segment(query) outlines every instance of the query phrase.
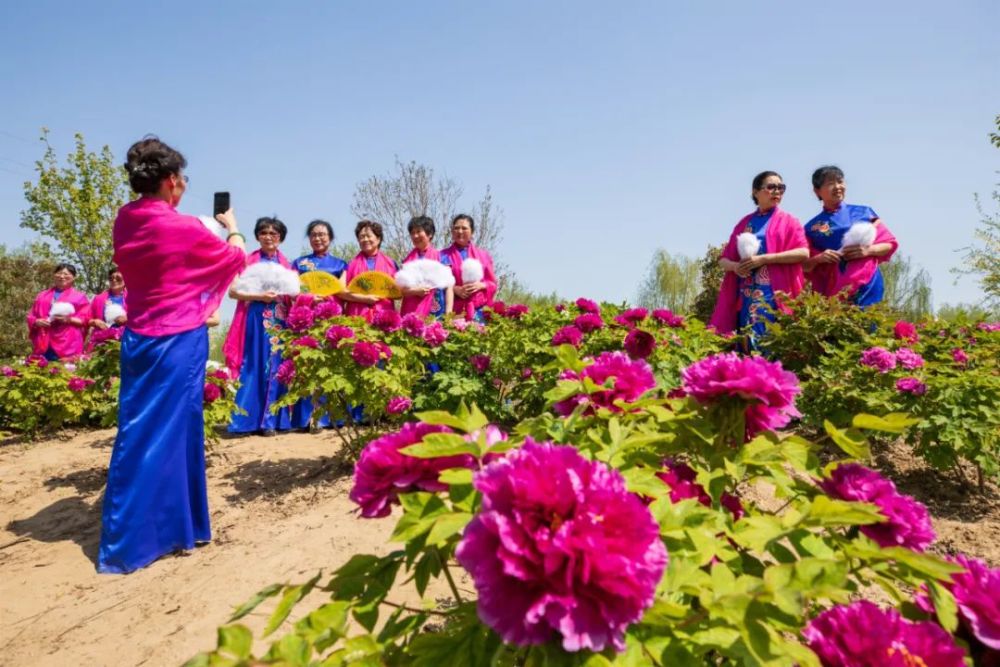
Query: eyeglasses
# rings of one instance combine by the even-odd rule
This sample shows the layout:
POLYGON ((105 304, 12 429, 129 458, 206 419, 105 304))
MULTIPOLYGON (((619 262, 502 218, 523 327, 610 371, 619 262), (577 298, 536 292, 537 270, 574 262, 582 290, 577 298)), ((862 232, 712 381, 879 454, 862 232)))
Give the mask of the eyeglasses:
POLYGON ((784 193, 788 187, 782 183, 779 184, 771 183, 766 185, 762 188, 770 192, 775 193, 784 193))
POLYGON ((276 231, 262 231, 257 234, 257 237, 261 237, 265 236, 272 237, 280 237, 280 233, 276 231))
POLYGON ((325 232, 320 232, 322 233, 315 233, 309 234, 309 238, 312 239, 318 239, 329 238, 329 234, 325 232))

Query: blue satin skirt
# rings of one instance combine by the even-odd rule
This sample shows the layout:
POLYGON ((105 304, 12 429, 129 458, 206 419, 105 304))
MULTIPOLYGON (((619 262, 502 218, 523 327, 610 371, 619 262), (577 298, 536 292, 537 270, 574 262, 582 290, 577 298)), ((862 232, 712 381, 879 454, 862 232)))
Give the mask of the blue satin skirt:
POLYGON ((240 385, 235 398, 236 403, 246 414, 234 414, 227 430, 231 433, 253 433, 263 430, 288 430, 292 428, 291 411, 288 407, 282 408, 276 413, 271 411, 271 405, 288 391, 276 378, 277 369, 282 361, 280 349, 272 350, 271 337, 264 325, 265 320, 264 311, 274 307, 262 302, 251 302, 248 308, 244 344, 244 356, 240 374, 240 385))
POLYGON ((173 336, 150 337, 137 334, 126 328, 122 338, 118 430, 112 454, 102 511, 102 528, 97 571, 104 573, 127 573, 144 567, 164 555, 211 539, 206 482, 203 409, 203 391, 208 350, 207 327, 202 327, 173 336))

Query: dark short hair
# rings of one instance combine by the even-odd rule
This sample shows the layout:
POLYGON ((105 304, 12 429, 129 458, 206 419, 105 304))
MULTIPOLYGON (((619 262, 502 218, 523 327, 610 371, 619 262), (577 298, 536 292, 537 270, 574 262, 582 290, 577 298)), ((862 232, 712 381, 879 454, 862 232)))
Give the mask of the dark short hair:
MULTIPOLYGON (((780 174, 774 171, 767 170, 759 173, 755 176, 752 182, 752 191, 759 191, 763 186, 765 180, 771 176, 777 176, 778 178, 783 180, 780 174)), ((756 196, 752 194, 753 203, 758 203, 756 196)))
POLYGON ((285 240, 287 233, 287 227, 282 221, 275 216, 263 217, 257 219, 254 229, 254 233, 255 239, 262 232, 268 228, 272 228, 277 231, 281 242, 285 240))
POLYGON ((146 135, 143 139, 133 144, 128 151, 125 166, 132 190, 139 194, 153 194, 158 191, 163 180, 172 174, 176 174, 188 165, 182 154, 161 141, 154 135, 146 135))
POLYGON ((113 274, 117 273, 121 272, 120 271, 119 267, 115 265, 111 265, 108 270, 107 273, 108 278, 110 278, 113 274))
POLYGON ((427 216, 416 216, 411 218, 407 226, 407 231, 411 233, 418 228, 424 230, 428 237, 433 238, 436 230, 434 220, 427 216))
POLYGON ((832 165, 826 165, 820 167, 813 172, 812 177, 812 184, 815 189, 819 189, 829 180, 840 180, 844 179, 844 173, 839 167, 832 165))
POLYGON ((315 219, 308 224, 306 230, 306 237, 310 236, 315 228, 321 226, 325 228, 332 242, 335 237, 332 225, 327 221, 320 219, 315 219))
POLYGON ((53 268, 53 273, 57 273, 62 270, 68 270, 75 278, 78 274, 76 267, 69 263, 63 262, 58 264, 53 268))
POLYGON ((373 234, 379 239, 379 245, 381 245, 383 238, 383 229, 381 224, 377 222, 365 219, 358 222, 355 228, 355 237, 358 238, 361 232, 366 228, 371 230, 373 234))
POLYGON ((453 217, 451 224, 452 228, 458 221, 464 220, 468 222, 472 232, 475 232, 475 221, 470 215, 462 213, 464 214, 459 214, 453 217))

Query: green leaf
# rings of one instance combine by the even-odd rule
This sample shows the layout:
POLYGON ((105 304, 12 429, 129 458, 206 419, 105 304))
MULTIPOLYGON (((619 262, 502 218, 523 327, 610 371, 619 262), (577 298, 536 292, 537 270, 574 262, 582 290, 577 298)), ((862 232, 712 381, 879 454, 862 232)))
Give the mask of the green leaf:
POLYGON ((439 515, 435 520, 427 538, 427 546, 439 546, 445 544, 450 537, 462 531, 465 527, 472 519, 473 514, 465 512, 456 512, 439 515))
POLYGON ((854 429, 841 430, 836 427, 828 420, 824 420, 824 429, 836 445, 842 449, 847 455, 855 459, 868 461, 871 457, 871 452, 867 440, 862 433, 854 429))
POLYGON ((231 623, 245 616, 252 611, 265 600, 275 595, 284 588, 284 584, 276 583, 268 586, 257 593, 248 601, 236 609, 233 613, 228 622, 231 623))
POLYGON ((240 624, 236 624, 219 627, 217 633, 217 649, 220 653, 224 653, 239 659, 246 659, 251 657, 252 643, 253 639, 252 634, 248 628, 240 624))
POLYGON ((851 502, 833 499, 826 496, 817 496, 806 509, 804 520, 812 525, 831 526, 845 526, 866 525, 885 521, 884 516, 880 513, 875 505, 867 503, 851 502))
POLYGON ((321 572, 319 572, 305 584, 287 588, 282 598, 269 620, 263 631, 262 635, 266 637, 272 633, 282 624, 296 604, 313 589, 321 576, 321 572))
POLYGON ((631 467, 624 470, 622 474, 625 479, 628 491, 653 498, 657 498, 670 490, 663 481, 656 476, 656 471, 650 468, 642 467, 631 467))
POLYGON ((441 472, 438 478, 440 482, 450 485, 464 485, 472 483, 473 475, 473 471, 466 468, 451 468, 441 472))
POLYGON ((296 635, 287 635, 273 644, 264 659, 273 662, 280 662, 288 667, 303 667, 308 664, 311 654, 311 647, 305 639, 296 635))
POLYGON ((899 434, 904 432, 907 428, 920 422, 919 419, 911 418, 903 413, 891 413, 882 417, 866 414, 860 414, 855 416, 852 421, 852 425, 856 428, 886 432, 899 434))
POLYGON ((422 422, 431 425, 440 425, 447 426, 464 431, 465 421, 449 412, 438 410, 415 413, 415 417, 422 422))
POLYGON ((934 607, 936 616, 941 626, 950 633, 954 633, 957 629, 958 625, 957 606, 953 594, 949 591, 937 581, 929 581, 928 588, 934 607))
POLYGON ((473 442, 466 441, 463 436, 451 433, 432 433, 424 436, 421 442, 399 449, 404 454, 417 458, 434 458, 452 456, 462 454, 479 455, 478 446, 473 442))
POLYGON ((298 621, 295 625, 296 632, 314 645, 317 651, 322 652, 345 635, 347 623, 349 604, 341 600, 323 605, 298 621))

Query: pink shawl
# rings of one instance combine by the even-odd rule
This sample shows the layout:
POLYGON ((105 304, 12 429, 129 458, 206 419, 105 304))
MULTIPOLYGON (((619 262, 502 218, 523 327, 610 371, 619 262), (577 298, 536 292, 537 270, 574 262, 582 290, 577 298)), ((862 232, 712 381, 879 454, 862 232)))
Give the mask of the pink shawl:
MULTIPOLYGON (((89 320, 104 320, 104 310, 110 296, 110 290, 107 290, 97 295, 96 295, 90 305, 89 320)), ((94 348, 95 342, 93 339, 95 333, 101 329, 96 329, 90 333, 91 337, 86 346, 88 353, 94 348)), ((123 290, 122 296, 127 300, 127 290, 123 290)))
MULTIPOLYGON (((244 349, 247 317, 249 302, 245 301, 238 301, 231 324, 222 348, 225 364, 230 371, 232 377, 239 377, 244 358, 244 349)), ((250 266, 259 262, 261 258, 261 252, 259 248, 248 255, 246 265, 250 266)), ((277 261, 282 267, 290 269, 291 267, 286 257, 278 249, 277 254, 277 261)))
MULTIPOLYGON (((893 248, 888 254, 880 257, 869 257, 846 262, 846 269, 841 272, 839 263, 834 263, 818 265, 807 275, 814 290, 828 297, 836 296, 846 289, 848 298, 871 280, 880 264, 889 260, 895 253, 898 248, 898 240, 880 219, 876 224, 876 237, 873 244, 889 243, 893 248)), ((814 256, 822 253, 823 249, 810 245, 810 255, 814 256)))
POLYGON ((219 239, 195 217, 181 214, 165 201, 151 197, 144 197, 127 204, 120 209, 113 229, 114 261, 120 270, 128 287, 126 306, 129 314, 127 328, 140 335, 158 337, 183 333, 204 325, 209 316, 217 309, 231 281, 245 265, 246 257, 242 250, 219 239))
MULTIPOLYGON (((435 296, 435 290, 432 290, 422 297, 404 296, 402 300, 401 311, 401 315, 405 315, 411 313, 415 313, 423 319, 429 315, 434 304, 435 296)), ((440 252, 436 249, 429 246, 422 254, 415 248, 411 251, 403 261, 403 264, 419 259, 424 259, 440 261, 440 252)))
MULTIPOLYGON (((492 305, 497 291, 497 284, 492 257, 487 251, 479 248, 470 243, 466 248, 469 258, 477 259, 483 264, 484 276, 482 282, 486 285, 486 289, 478 292, 468 299, 462 299, 455 295, 453 311, 463 316, 470 321, 475 315, 476 309, 488 305, 492 305)), ((451 267, 457 286, 462 285, 462 258, 458 247, 453 244, 441 252, 441 255, 450 259, 451 267)))
POLYGON ((49 318, 55 292, 53 287, 38 294, 27 316, 27 324, 29 328, 29 337, 32 344, 32 354, 43 355, 50 347, 61 358, 73 357, 82 353, 84 348, 84 334, 86 327, 89 303, 85 294, 71 287, 63 291, 57 301, 73 304, 75 310, 73 316, 80 319, 84 324, 80 325, 68 323, 53 323, 48 327, 35 327, 35 321, 49 318))
MULTIPOLYGON (((369 321, 377 310, 394 310, 393 300, 389 299, 383 299, 370 306, 360 303, 345 301, 345 314, 351 316, 363 316, 369 321)), ((368 257, 360 251, 348 265, 343 278, 346 286, 354 277, 369 270, 367 262, 368 257)), ((394 277, 396 269, 394 262, 379 250, 375 256, 375 270, 394 277)))
MULTIPOLYGON (((802 224, 796 217, 776 208, 768 224, 765 236, 767 253, 776 253, 801 248, 809 248, 802 224)), ((739 303, 739 278, 734 272, 726 271, 713 314, 709 323, 720 334, 729 334, 735 330, 738 321, 739 303)), ((803 272, 801 264, 767 264, 777 308, 786 313, 790 310, 777 293, 782 292, 794 298, 801 292, 803 285, 803 272)), ((745 229, 754 212, 741 219, 736 225, 722 254, 723 258, 737 262, 741 261, 737 247, 737 238, 745 229)))

